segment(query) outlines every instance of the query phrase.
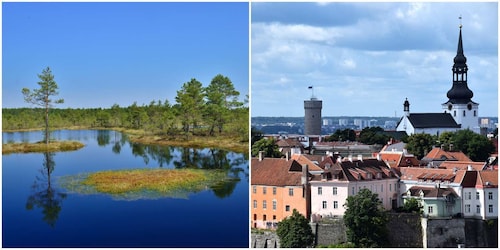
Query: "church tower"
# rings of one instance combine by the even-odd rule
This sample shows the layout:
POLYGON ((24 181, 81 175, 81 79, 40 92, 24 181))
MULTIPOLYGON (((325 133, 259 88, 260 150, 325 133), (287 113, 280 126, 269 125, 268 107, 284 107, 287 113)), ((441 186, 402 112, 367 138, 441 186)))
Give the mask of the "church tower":
POLYGON ((460 25, 457 53, 454 59, 454 63, 452 68, 453 76, 453 84, 451 89, 447 93, 448 101, 442 104, 442 108, 445 113, 450 113, 458 125, 461 125, 461 129, 469 129, 479 134, 478 103, 472 101, 473 93, 467 86, 467 73, 468 69, 463 51, 462 36, 462 25, 460 25))

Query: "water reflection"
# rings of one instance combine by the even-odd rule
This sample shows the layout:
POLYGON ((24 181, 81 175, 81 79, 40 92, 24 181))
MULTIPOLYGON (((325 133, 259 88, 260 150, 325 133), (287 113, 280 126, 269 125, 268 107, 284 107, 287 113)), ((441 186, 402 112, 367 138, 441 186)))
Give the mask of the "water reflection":
POLYGON ((26 204, 26 209, 31 210, 34 208, 41 208, 44 216, 43 220, 52 227, 54 227, 60 212, 62 209, 62 201, 67 197, 67 193, 62 193, 52 186, 51 175, 55 168, 54 153, 49 153, 44 153, 43 167, 40 171, 41 175, 36 177, 32 189, 32 194, 28 198, 26 204))
POLYGON ((97 141, 98 145, 103 147, 109 145, 110 143, 110 131, 108 130, 97 130, 97 141))
POLYGON ((212 186, 210 188, 218 198, 222 198, 229 197, 233 192, 240 180, 240 174, 243 174, 248 181, 248 160, 246 155, 240 153, 237 158, 234 153, 224 150, 212 148, 210 149, 202 149, 154 145, 146 145, 138 143, 130 142, 125 135, 115 131, 99 130, 97 133, 96 139, 99 146, 113 145, 111 149, 113 153, 120 154, 124 145, 128 142, 133 156, 142 158, 144 162, 147 166, 152 159, 155 162, 161 167, 173 165, 177 169, 191 168, 211 170, 225 170, 227 178, 212 186), (247 169, 243 167, 246 163, 247 169), (230 158, 227 154, 232 154, 230 158))

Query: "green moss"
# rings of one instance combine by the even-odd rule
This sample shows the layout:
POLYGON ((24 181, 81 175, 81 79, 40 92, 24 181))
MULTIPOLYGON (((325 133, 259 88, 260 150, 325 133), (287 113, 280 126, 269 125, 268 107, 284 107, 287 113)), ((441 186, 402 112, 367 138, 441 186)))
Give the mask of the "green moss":
POLYGON ((53 152, 72 151, 77 150, 85 146, 83 143, 76 141, 52 141, 47 144, 45 142, 29 143, 12 143, 2 144, 2 154, 19 153, 47 152, 53 152))
POLYGON ((87 174, 82 174, 70 176, 65 176, 60 179, 60 185, 72 192, 84 194, 107 194, 117 199, 133 200, 142 198, 147 199, 152 199, 164 197, 183 198, 187 198, 189 194, 201 191, 206 189, 218 181, 226 178, 226 174, 222 171, 216 170, 184 169, 132 169, 130 170, 123 170, 103 171, 87 174))

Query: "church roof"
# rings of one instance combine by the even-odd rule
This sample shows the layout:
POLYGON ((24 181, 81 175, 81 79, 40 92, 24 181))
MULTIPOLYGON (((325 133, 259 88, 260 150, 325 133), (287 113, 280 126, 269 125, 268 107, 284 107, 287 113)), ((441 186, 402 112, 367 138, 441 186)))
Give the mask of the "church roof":
POLYGON ((460 128, 460 127, 453 118, 450 113, 410 113, 408 119, 411 123, 414 128, 460 128))

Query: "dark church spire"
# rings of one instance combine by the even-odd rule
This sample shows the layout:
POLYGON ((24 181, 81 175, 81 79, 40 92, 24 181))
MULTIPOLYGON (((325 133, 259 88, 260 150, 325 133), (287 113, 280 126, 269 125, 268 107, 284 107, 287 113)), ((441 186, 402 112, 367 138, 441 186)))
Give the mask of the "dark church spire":
POLYGON ((468 68, 466 62, 466 58, 463 53, 462 32, 462 25, 460 24, 459 38, 458 41, 457 53, 454 59, 454 64, 452 69, 453 73, 453 84, 451 89, 447 93, 447 97, 449 98, 449 102, 457 104, 463 104, 471 102, 471 98, 473 97, 473 92, 468 88, 467 83, 467 74, 468 68))

